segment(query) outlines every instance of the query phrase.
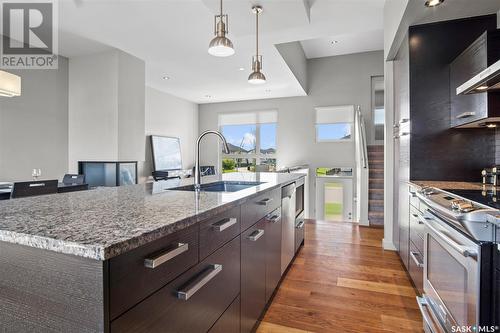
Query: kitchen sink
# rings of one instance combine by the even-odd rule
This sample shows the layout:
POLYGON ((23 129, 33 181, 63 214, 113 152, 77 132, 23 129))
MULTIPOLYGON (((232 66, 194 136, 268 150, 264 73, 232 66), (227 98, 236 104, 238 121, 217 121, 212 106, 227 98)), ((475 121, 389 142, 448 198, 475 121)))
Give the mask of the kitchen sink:
MULTIPOLYGON (((263 184, 262 182, 254 182, 232 181, 219 181, 217 182, 208 183, 204 184, 201 184, 200 191, 211 192, 235 192, 263 184)), ((170 188, 169 190, 188 191, 195 191, 194 185, 183 186, 174 188, 170 188)))

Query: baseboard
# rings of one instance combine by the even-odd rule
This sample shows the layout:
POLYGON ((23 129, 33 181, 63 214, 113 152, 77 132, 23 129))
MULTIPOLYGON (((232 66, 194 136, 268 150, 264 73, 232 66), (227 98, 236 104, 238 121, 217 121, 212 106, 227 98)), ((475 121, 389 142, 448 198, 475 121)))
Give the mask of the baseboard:
POLYGON ((395 251, 397 251, 397 249, 393 243, 392 241, 386 241, 384 238, 382 241, 383 248, 386 250, 395 251))
POLYGON ((370 220, 361 220, 357 221, 360 226, 370 226, 369 221, 370 220))

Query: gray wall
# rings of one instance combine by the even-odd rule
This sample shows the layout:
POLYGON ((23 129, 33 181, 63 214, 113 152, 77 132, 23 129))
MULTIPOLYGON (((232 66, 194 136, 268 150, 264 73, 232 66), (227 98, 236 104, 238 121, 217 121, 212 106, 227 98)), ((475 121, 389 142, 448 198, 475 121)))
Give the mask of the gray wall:
POLYGON ((20 97, 6 98, 0 97, 0 181, 11 181, 30 180, 33 167, 42 169, 42 179, 60 179, 67 172, 68 150, 68 60, 60 56, 58 70, 7 70, 22 77, 22 93, 20 97))
POLYGON ((300 41, 278 44, 275 46, 290 69, 299 82, 305 92, 308 92, 307 59, 305 54, 300 41))
POLYGON ((101 53, 71 58, 69 64, 69 169, 72 173, 77 171, 78 161, 111 161, 115 160, 128 161, 138 161, 140 169, 145 159, 145 62, 140 59, 119 50, 114 50, 101 53))
MULTIPOLYGON (((313 59, 308 61, 308 74, 309 96, 299 97, 207 104, 200 105, 199 120, 199 132, 209 129, 218 129, 218 113, 256 110, 277 109, 278 113, 277 154, 279 166, 289 166, 297 164, 309 164, 312 171, 317 167, 338 166, 355 167, 354 142, 336 143, 315 143, 315 114, 314 107, 338 105, 361 105, 367 124, 371 124, 372 120, 371 101, 371 77, 383 75, 384 71, 383 51, 377 51, 350 55, 313 59)), ((202 163, 208 165, 218 165, 218 148, 217 141, 213 138, 207 138, 202 147, 202 163)), ((367 137, 372 138, 372 127, 367 126, 367 137)), ((311 195, 311 207, 314 207, 314 195, 311 195)), ((310 193, 314 193, 312 186, 310 193)))
MULTIPOLYGON (((180 98, 171 95, 150 87, 146 87, 146 111, 145 116, 146 135, 156 135, 180 137, 183 168, 188 169, 192 168, 194 164, 194 148, 196 139, 198 135, 198 105, 180 98)), ((149 140, 146 140, 146 159, 142 176, 147 177, 151 175, 152 169, 152 161, 150 144, 149 140)))

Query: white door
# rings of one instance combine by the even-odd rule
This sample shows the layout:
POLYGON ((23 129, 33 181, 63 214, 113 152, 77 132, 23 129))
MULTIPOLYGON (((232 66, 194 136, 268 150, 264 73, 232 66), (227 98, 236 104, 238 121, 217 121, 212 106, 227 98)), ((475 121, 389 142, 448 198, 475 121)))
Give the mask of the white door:
POLYGON ((353 180, 349 178, 321 177, 316 177, 316 219, 328 221, 341 221, 352 222, 353 197, 353 180))

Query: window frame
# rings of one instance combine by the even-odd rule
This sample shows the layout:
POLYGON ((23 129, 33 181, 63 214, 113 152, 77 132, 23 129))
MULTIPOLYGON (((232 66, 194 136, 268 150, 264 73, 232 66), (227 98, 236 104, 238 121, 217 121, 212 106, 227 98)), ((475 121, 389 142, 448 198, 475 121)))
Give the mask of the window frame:
MULTIPOLYGON (((218 155, 218 159, 219 167, 222 174, 222 159, 255 159, 255 164, 260 165, 261 160, 270 159, 276 159, 276 167, 277 169, 278 161, 277 155, 278 147, 278 119, 276 119, 276 122, 260 123, 257 121, 256 123, 246 124, 224 125, 218 124, 218 129, 223 135, 223 126, 236 126, 240 125, 245 126, 256 126, 255 133, 256 140, 255 145, 255 153, 243 154, 226 154, 222 152, 222 143, 219 143, 218 155), (273 154, 264 154, 260 153, 261 149, 261 126, 268 124, 275 124, 276 126, 275 138, 276 146, 276 152, 273 154)), ((254 111, 248 112, 257 114, 263 112, 267 112, 272 111, 276 112, 276 117, 278 117, 278 110, 261 110, 259 111, 254 111)), ((222 115, 228 115, 242 113, 240 112, 228 112, 226 113, 219 113, 219 118, 221 114, 222 115)))

